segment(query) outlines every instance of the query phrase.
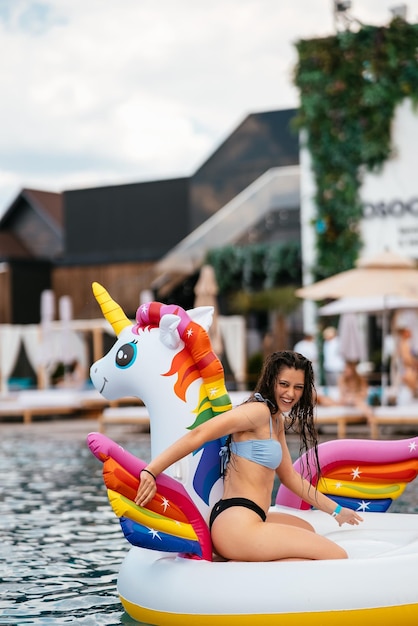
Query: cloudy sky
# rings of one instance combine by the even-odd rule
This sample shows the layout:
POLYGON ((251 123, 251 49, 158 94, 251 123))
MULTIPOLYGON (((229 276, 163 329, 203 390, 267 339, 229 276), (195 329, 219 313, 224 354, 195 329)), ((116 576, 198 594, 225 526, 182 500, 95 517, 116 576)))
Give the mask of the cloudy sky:
MULTIPOLYGON (((191 175, 249 113, 294 107, 298 105, 298 94, 292 83, 292 74, 296 61, 295 42, 300 39, 317 37, 335 33, 334 0, 0 0, 0 32, 2 53, 0 59, 0 113, 2 124, 0 147, 0 216, 23 186, 53 191, 191 175)), ((350 14, 364 23, 384 25, 391 20, 391 8, 403 4, 394 0, 352 0, 350 14)), ((418 22, 418 0, 408 0, 407 20, 418 22)))

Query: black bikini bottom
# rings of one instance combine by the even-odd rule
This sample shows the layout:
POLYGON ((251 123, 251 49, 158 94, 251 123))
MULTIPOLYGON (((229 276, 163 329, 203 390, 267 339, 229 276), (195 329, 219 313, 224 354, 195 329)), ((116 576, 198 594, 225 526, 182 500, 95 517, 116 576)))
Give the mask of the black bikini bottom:
POLYGON ((253 511, 259 515, 263 522, 267 521, 266 520, 266 514, 262 508, 250 499, 239 497, 233 497, 235 498, 223 499, 219 500, 214 506, 211 512, 209 523, 210 530, 215 520, 221 512, 231 507, 238 506, 244 507, 249 509, 253 511))

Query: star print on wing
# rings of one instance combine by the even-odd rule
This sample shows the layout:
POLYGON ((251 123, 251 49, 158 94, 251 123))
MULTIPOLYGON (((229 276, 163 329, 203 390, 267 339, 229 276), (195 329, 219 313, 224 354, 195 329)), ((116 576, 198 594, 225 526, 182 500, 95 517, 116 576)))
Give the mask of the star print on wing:
POLYGON ((417 449, 416 446, 416 441, 412 441, 411 443, 410 441, 408 448, 409 446, 409 451, 412 452, 416 450, 417 449))
POLYGON ((170 505, 170 503, 168 499, 167 498, 163 498, 161 504, 162 507, 164 511, 165 513, 167 509, 170 505))
POLYGON ((193 329, 189 328, 186 332, 187 338, 190 338, 193 334, 193 329))
POLYGON ((361 472, 358 466, 357 468, 353 469, 352 472, 352 480, 356 480, 355 479, 360 477, 361 472))
POLYGON ((147 314, 148 310, 148 306, 144 304, 144 305, 141 306, 141 313, 143 314, 147 314))
POLYGON ((209 391, 209 395, 212 397, 216 396, 218 392, 218 388, 216 386, 215 388, 211 388, 209 391))
POLYGON ((339 489, 342 487, 342 483, 341 482, 337 482, 335 485, 336 488, 339 489))
POLYGON ((357 511, 362 511, 364 512, 368 510, 371 503, 369 500, 369 502, 365 502, 364 500, 360 502, 359 501, 357 511))
POLYGON ((153 538, 158 538, 161 542, 161 538, 157 530, 150 528, 149 529, 149 534, 151 534, 153 538))

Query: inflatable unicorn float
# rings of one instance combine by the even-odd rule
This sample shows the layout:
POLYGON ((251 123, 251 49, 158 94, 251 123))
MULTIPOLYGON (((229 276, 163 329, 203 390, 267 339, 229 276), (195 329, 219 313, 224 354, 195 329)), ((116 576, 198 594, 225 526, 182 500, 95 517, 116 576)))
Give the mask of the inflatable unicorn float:
MULTIPOLYGON (((348 560, 273 562, 229 562, 214 558, 207 521, 211 506, 221 497, 222 485, 219 451, 223 441, 214 441, 178 463, 157 478, 157 494, 145 509, 133 503, 139 482, 139 474, 145 463, 102 434, 90 432, 87 443, 93 453, 103 464, 103 473, 110 503, 120 522, 124 535, 132 545, 120 568, 117 585, 120 598, 127 613, 137 621, 153 625, 204 626, 235 624, 252 626, 260 620, 265 624, 296 625, 307 617, 307 623, 321 626, 336 625, 400 623, 404 626, 418 623, 418 515, 385 512, 390 504, 416 476, 418 471, 418 437, 394 441, 343 440, 324 442, 318 447, 322 476, 317 482, 318 488, 339 503, 360 511, 365 520, 360 527, 338 527, 332 517, 311 508, 280 486, 274 506, 308 519, 318 533, 326 535, 344 547, 350 556, 348 560)), ((231 407, 221 364, 212 350, 208 334, 213 314, 212 307, 201 307, 187 311, 178 306, 152 302, 139 306, 134 324, 102 286, 94 282, 93 291, 105 317, 111 324, 117 337, 115 344, 104 357, 92 365, 90 373, 94 385, 109 401, 130 395, 140 397, 150 414, 151 454, 155 456, 196 425, 231 407)), ((300 459, 295 462, 299 469, 307 466, 300 459)))

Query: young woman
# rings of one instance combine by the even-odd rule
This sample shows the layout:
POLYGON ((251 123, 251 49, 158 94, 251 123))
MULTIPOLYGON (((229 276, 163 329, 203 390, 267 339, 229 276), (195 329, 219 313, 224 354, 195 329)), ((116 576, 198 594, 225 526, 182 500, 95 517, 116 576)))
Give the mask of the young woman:
POLYGON ((358 373, 357 369, 358 363, 354 361, 346 361, 344 369, 338 380, 339 398, 339 404, 345 406, 352 406, 361 410, 367 418, 371 418, 373 415, 373 411, 367 400, 368 396, 368 384, 366 379, 358 373))
POLYGON ((397 329, 396 338, 395 362, 398 387, 405 385, 409 390, 412 397, 416 397, 418 393, 418 360, 412 349, 412 333, 410 329, 405 327, 401 327, 397 329))
POLYGON ((291 427, 300 434, 300 452, 313 446, 317 458, 317 439, 313 416, 314 400, 316 396, 311 362, 300 354, 292 351, 274 352, 267 357, 254 393, 247 402, 207 421, 185 435, 149 463, 146 469, 141 472, 140 483, 135 501, 138 505, 145 506, 156 493, 154 476, 166 470, 169 466, 209 441, 229 435, 223 497, 212 509, 210 524, 214 548, 219 555, 227 559, 242 561, 262 561, 304 559, 347 559, 346 551, 334 542, 317 534, 309 523, 293 515, 269 511, 275 475, 277 475, 281 483, 315 507, 335 517, 340 526, 345 522, 356 526, 362 519, 354 510, 339 507, 329 498, 318 491, 295 470, 285 439, 285 431, 291 427))

